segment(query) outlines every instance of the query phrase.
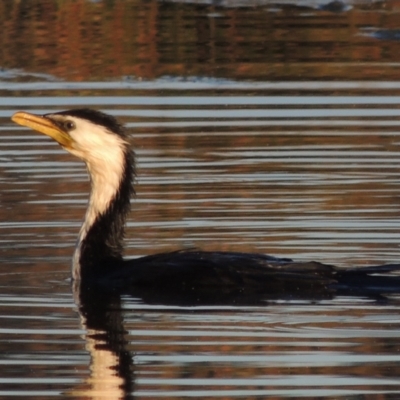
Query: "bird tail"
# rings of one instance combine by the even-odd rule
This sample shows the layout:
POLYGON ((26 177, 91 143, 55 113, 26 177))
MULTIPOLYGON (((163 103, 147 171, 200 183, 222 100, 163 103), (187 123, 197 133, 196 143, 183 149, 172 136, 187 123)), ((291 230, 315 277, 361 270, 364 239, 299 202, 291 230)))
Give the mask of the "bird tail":
POLYGON ((342 270, 338 268, 336 276, 337 280, 334 285, 336 290, 353 294, 357 293, 362 294, 370 295, 374 293, 379 294, 400 293, 400 264, 388 264, 384 265, 363 267, 348 268, 342 270))

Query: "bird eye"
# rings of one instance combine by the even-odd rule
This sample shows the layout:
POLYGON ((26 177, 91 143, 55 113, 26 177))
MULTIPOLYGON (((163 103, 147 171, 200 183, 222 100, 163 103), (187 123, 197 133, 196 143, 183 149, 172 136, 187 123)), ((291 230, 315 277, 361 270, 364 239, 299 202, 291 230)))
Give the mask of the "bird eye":
POLYGON ((71 121, 67 120, 64 124, 64 128, 69 131, 75 129, 75 123, 71 121))

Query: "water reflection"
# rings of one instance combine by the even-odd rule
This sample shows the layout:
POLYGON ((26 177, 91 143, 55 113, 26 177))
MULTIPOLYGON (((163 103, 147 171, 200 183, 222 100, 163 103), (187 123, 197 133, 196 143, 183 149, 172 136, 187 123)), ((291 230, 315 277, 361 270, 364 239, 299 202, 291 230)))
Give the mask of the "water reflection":
POLYGON ((16 2, 3 2, 0 6, 0 19, 3 35, 0 65, 7 68, 23 68, 31 72, 30 77, 20 77, 26 80, 43 80, 43 74, 74 81, 88 81, 127 77, 151 79, 162 76, 188 76, 264 80, 315 80, 360 79, 371 80, 398 80, 399 47, 397 36, 398 9, 395 1, 357 1, 351 2, 306 0, 302 2, 288 1, 159 1, 155 0, 105 1, 81 1, 76 3, 33 0, 16 2), (56 21, 51 24, 42 21, 56 21))
POLYGON ((184 396, 214 398, 216 393, 234 398, 245 396, 322 396, 329 398, 354 395, 365 396, 397 390, 397 380, 399 356, 393 351, 398 345, 398 302, 394 297, 391 305, 379 304, 360 298, 338 297, 336 301, 273 301, 263 307, 209 307, 189 308, 145 305, 140 301, 74 286, 74 296, 81 318, 86 350, 90 355, 89 377, 63 393, 69 397, 128 399, 138 396, 162 397, 184 396))
POLYGON ((86 349, 90 355, 90 375, 85 381, 66 393, 68 396, 81 397, 95 399, 99 398, 122 399, 133 399, 134 383, 134 369, 132 359, 133 355, 127 350, 128 344, 126 338, 127 334, 123 322, 123 315, 120 296, 112 295, 92 289, 83 288, 76 284, 73 286, 74 296, 81 318, 82 327, 85 331, 84 337, 86 342, 86 349))

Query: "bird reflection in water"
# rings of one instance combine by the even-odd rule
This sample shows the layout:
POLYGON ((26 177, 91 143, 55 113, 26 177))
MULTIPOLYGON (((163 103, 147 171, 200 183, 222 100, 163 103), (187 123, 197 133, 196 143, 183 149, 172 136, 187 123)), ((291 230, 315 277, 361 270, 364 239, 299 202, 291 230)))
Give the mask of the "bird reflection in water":
MULTIPOLYGON (((124 326, 124 319, 122 303, 123 294, 118 292, 111 293, 97 288, 83 285, 76 280, 73 285, 73 293, 81 319, 81 324, 84 331, 85 347, 90 356, 89 377, 65 394, 70 396, 94 399, 106 398, 115 399, 134 399, 135 385, 135 359, 128 338, 128 333, 124 326)), ((345 289, 328 291, 322 286, 317 290, 294 290, 290 297, 285 296, 279 289, 267 295, 244 296, 221 292, 218 296, 207 293, 193 293, 193 298, 188 298, 181 293, 165 290, 163 296, 151 290, 143 290, 131 295, 142 305, 154 306, 159 310, 159 306, 173 306, 180 312, 199 310, 212 306, 216 310, 227 307, 236 312, 240 310, 251 310, 247 306, 266 307, 276 304, 286 298, 290 303, 299 301, 302 305, 315 304, 323 300, 331 300, 340 295, 351 296, 357 298, 369 299, 376 304, 386 304, 391 301, 388 292, 398 292, 399 283, 397 278, 377 278, 377 287, 366 290, 350 291, 345 289), (390 289, 389 282, 395 283, 390 289), (379 291, 379 282, 383 285, 379 291)))
POLYGON ((82 383, 65 395, 94 399, 133 399, 134 383, 133 357, 127 349, 127 332, 124 328, 121 304, 121 297, 117 294, 109 294, 90 288, 84 288, 75 283, 73 287, 75 301, 78 307, 82 327, 85 331, 84 338, 86 342, 85 347, 90 355, 90 376, 82 383))

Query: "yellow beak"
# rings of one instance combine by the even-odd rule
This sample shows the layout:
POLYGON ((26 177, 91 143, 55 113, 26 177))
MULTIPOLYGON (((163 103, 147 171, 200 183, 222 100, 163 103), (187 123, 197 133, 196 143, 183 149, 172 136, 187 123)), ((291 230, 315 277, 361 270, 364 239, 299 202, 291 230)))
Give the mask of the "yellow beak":
POLYGON ((67 148, 72 146, 72 138, 55 123, 50 119, 43 116, 39 116, 25 112, 17 112, 11 117, 12 121, 20 125, 28 127, 32 129, 48 136, 52 138, 56 141, 62 146, 67 148))

